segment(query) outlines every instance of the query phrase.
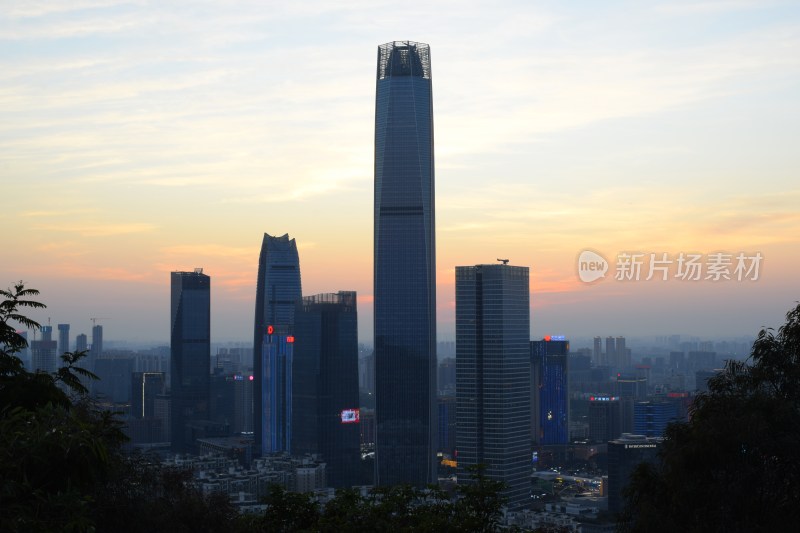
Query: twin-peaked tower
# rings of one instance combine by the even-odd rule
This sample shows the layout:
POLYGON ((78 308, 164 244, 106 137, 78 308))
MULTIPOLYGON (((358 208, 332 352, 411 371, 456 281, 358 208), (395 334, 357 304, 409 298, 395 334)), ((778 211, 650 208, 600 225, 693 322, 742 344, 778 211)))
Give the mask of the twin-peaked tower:
POLYGON ((409 41, 396 41, 378 46, 376 93, 374 184, 374 323, 376 390, 376 485, 392 485, 406 483, 420 487, 436 480, 436 355, 434 155, 430 49, 428 45, 409 41))
POLYGON ((265 233, 259 258, 255 312, 254 337, 254 428, 256 449, 261 453, 276 451, 290 451, 291 433, 291 380, 294 315, 296 302, 301 299, 301 284, 299 259, 296 242, 286 234, 280 237, 274 237, 265 233))

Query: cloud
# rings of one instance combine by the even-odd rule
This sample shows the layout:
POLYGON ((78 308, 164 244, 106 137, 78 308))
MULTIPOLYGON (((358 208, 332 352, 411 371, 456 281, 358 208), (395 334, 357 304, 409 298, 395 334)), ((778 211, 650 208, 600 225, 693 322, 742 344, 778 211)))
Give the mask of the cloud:
POLYGON ((43 231, 58 232, 76 233, 84 237, 104 237, 121 235, 154 232, 158 227, 156 225, 148 223, 123 223, 111 224, 98 222, 93 224, 40 225, 36 228, 43 231))

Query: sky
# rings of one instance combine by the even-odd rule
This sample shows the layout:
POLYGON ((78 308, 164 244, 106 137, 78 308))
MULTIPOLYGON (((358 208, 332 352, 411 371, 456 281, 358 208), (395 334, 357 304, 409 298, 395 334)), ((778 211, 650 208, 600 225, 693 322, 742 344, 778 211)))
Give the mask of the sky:
POLYGON ((252 335, 258 253, 263 234, 289 234, 298 242, 304 294, 356 289, 359 296, 359 338, 369 344, 372 333, 372 235, 374 107, 377 45, 394 40, 412 40, 431 44, 435 128, 438 332, 440 340, 454 339, 454 267, 504 259, 531 268, 531 336, 686 335, 700 338, 754 336, 762 326, 777 326, 800 298, 800 178, 800 3, 743 0, 650 2, 451 1, 399 3, 376 0, 279 2, 260 1, 4 0, 0 5, 0 287, 23 279, 49 308, 33 316, 43 323, 72 323, 72 333, 90 333, 92 316, 100 319, 107 340, 166 341, 169 337, 169 272, 200 267, 212 277, 212 341, 247 341, 252 335), (617 279, 621 253, 668 260, 667 279, 647 278, 648 261, 639 279, 617 279), (588 249, 609 261, 606 276, 589 284, 580 280, 577 258, 588 249), (698 254, 705 270, 697 281, 676 276, 680 254, 698 254), (763 258, 741 281, 735 271, 738 255, 763 258), (728 259, 717 261, 732 279, 706 279, 713 253, 728 259))

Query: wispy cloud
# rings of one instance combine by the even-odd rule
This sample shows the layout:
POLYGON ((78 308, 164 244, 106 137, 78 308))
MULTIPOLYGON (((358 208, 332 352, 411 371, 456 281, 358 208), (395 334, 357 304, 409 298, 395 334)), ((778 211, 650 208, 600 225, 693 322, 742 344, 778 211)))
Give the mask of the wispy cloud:
POLYGON ((75 233, 84 237, 105 237, 132 234, 153 232, 157 229, 156 225, 148 223, 103 223, 99 222, 94 224, 88 224, 40 225, 36 228, 42 231, 56 232, 75 233))

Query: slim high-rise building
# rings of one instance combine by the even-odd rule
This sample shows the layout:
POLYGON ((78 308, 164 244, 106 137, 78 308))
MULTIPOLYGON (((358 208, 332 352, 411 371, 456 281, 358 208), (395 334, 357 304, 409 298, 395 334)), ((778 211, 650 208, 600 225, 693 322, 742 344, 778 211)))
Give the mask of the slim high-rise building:
POLYGON ((530 342, 530 349, 533 383, 532 389, 534 396, 532 403, 534 413, 534 442, 545 445, 564 444, 569 443, 569 379, 568 365, 569 343, 566 339, 553 340, 550 336, 542 340, 530 342))
POLYGON ((618 368, 625 368, 630 366, 630 360, 628 357, 628 350, 626 347, 626 339, 622 336, 618 336, 616 339, 616 348, 617 360, 616 364, 618 368))
POLYGON ((353 290, 307 296, 297 303, 295 314, 295 332, 292 398, 292 454, 320 453, 325 462, 329 487, 347 487, 359 484, 361 458, 360 453, 360 420, 358 374, 358 350, 356 294, 353 290))
POLYGON ((59 333, 58 346, 58 356, 70 351, 69 349, 70 343, 69 338, 70 324, 58 324, 57 328, 59 333))
POLYGON ((436 479, 436 352, 434 150, 430 50, 428 45, 409 41, 397 41, 378 46, 376 92, 374 186, 374 325, 376 383, 376 483, 380 485, 410 484, 421 488, 436 479))
POLYGON ((609 366, 616 367, 617 363, 616 353, 617 355, 615 337, 608 336, 606 339, 606 351, 604 357, 604 364, 609 366))
POLYGON ((261 349, 262 354, 261 379, 263 396, 261 403, 262 415, 258 439, 261 444, 259 451, 261 455, 279 452, 292 453, 293 411, 293 354, 294 336, 288 334, 288 326, 268 326, 261 349))
POLYGON ((593 339, 592 364, 592 365, 597 366, 602 364, 602 360, 601 353, 602 355, 601 344, 601 337, 595 336, 593 339))
POLYGON ((208 419, 209 413, 210 347, 210 277, 202 273, 202 268, 198 268, 191 272, 171 272, 171 279, 171 417, 171 434, 172 450, 179 452, 187 452, 192 445, 190 423, 208 419))
POLYGON ((156 397, 165 393, 165 374, 162 372, 133 372, 131 378, 131 409, 130 414, 132 418, 142 419, 147 418, 152 418, 156 415, 154 406, 156 397))
POLYGON ((502 493, 511 508, 527 505, 530 500, 531 448, 531 390, 529 284, 529 268, 504 264, 456 267, 456 347, 457 433, 456 442, 459 484, 471 483, 469 468, 482 464, 486 466, 485 473, 488 478, 506 483, 502 493))
POLYGON ((80 352, 87 351, 88 347, 88 339, 86 335, 82 333, 76 336, 76 351, 80 352))
POLYGON ((272 399, 281 397, 276 390, 270 390, 266 382, 270 378, 272 384, 285 383, 286 373, 283 371, 283 382, 275 376, 268 378, 267 373, 272 365, 274 371, 285 368, 286 357, 292 357, 287 352, 285 339, 293 333, 295 303, 302 297, 299 258, 295 240, 289 238, 288 234, 278 237, 264 233, 259 259, 256 296, 253 352, 254 384, 254 420, 255 450, 262 453, 274 448, 273 444, 264 441, 265 421, 267 416, 278 416, 277 404, 270 413, 272 399), (265 347, 273 345, 274 350, 271 361, 269 352, 265 347), (267 339, 268 335, 275 335, 275 339, 267 339), (285 340, 280 342, 279 335, 285 340), (269 327, 274 329, 268 333, 269 327))
POLYGON ((100 359, 103 353, 103 327, 104 326, 97 324, 92 327, 92 342, 89 355, 89 370, 94 371, 97 360, 100 359))

